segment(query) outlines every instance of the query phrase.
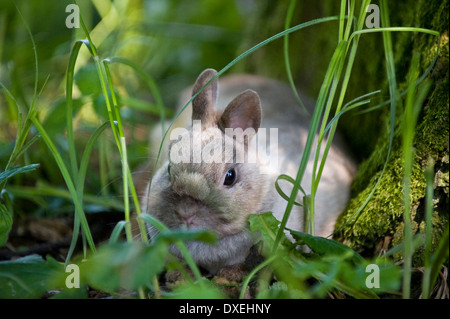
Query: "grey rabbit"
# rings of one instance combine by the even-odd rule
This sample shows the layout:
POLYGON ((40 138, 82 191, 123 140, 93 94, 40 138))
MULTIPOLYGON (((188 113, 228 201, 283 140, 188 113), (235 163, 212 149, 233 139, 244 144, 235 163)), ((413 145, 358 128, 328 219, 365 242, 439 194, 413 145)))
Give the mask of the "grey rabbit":
MULTIPOLYGON (((198 265, 213 274, 217 273, 220 269, 244 263, 255 241, 248 229, 248 219, 250 215, 271 211, 278 220, 282 219, 287 203, 276 191, 275 180, 282 173, 295 178, 306 142, 311 115, 301 109, 290 87, 279 81, 251 75, 232 75, 220 79, 221 94, 218 100, 219 81, 215 79, 197 96, 178 119, 173 127, 187 128, 177 139, 165 140, 166 147, 164 153, 167 158, 154 175, 150 189, 146 189, 142 202, 143 212, 152 215, 172 229, 183 228, 212 230, 219 240, 216 245, 193 241, 186 244, 192 256, 198 265), (227 134, 226 128, 241 129, 256 133, 265 127, 267 136, 270 128, 276 128, 278 136, 270 136, 269 144, 278 141, 278 164, 263 172, 264 164, 261 160, 240 162, 234 161, 228 162, 223 159, 230 155, 235 161, 237 154, 229 154, 231 149, 234 153, 239 143, 247 146, 244 156, 250 158, 249 143, 255 136, 250 134, 243 141, 227 134), (209 154, 215 149, 222 160, 196 161, 193 152, 184 154, 189 161, 174 160, 185 147, 190 148, 194 144, 209 154), (195 123, 201 123, 201 136, 194 134, 195 123)), ((332 234, 337 217, 344 208, 350 196, 350 187, 356 168, 337 135, 330 150, 316 196, 315 215, 315 236, 327 236, 332 234)), ((212 69, 207 69, 200 74, 195 83, 191 95, 182 94, 180 106, 184 104, 218 73, 212 69)), ((304 231, 302 207, 294 206, 287 224, 288 228, 304 231)), ((311 183, 313 154, 311 154, 301 187, 309 194, 311 183)), ((286 194, 290 194, 291 185, 280 180, 280 186, 286 194)), ((150 237, 157 235, 156 229, 148 224, 147 229, 150 237)), ((171 252, 181 258, 179 251, 174 246, 171 252)), ((310 111, 313 102, 307 99, 310 111)), ((301 202, 301 193, 296 201, 301 202)))

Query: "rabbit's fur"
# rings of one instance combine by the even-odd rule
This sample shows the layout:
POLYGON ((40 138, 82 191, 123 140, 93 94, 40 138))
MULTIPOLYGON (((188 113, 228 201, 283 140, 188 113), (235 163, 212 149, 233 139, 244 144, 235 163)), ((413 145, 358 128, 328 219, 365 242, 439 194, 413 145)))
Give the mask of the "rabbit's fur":
MULTIPOLYGON (((233 138, 224 133, 225 128, 267 128, 267 135, 270 128, 278 128, 278 169, 269 174, 261 172, 262 163, 225 163, 221 161, 217 163, 191 163, 184 163, 174 163, 172 159, 167 161, 155 172, 150 190, 146 190, 142 203, 143 211, 154 216, 171 229, 184 227, 210 230, 216 233, 218 240, 216 246, 200 242, 190 242, 186 244, 197 264, 214 274, 223 267, 243 263, 254 241, 248 230, 247 220, 250 215, 271 211, 277 219, 281 220, 287 203, 275 190, 275 179, 281 174, 286 174, 295 179, 308 133, 310 116, 301 110, 290 87, 280 82, 250 75, 228 76, 220 80, 220 99, 218 99, 218 80, 213 81, 201 92, 179 118, 174 126, 191 128, 179 141, 167 141, 168 148, 163 154, 169 154, 173 147, 187 146, 196 139, 203 149, 213 146, 223 149, 223 158, 227 157, 225 146, 233 143, 233 138), (202 136, 193 136, 193 120, 201 120, 202 136), (233 185, 224 185, 224 180, 231 168, 236 173, 233 185), (211 135, 223 137, 224 143, 211 139, 211 135)), ((315 199, 315 235, 327 236, 332 233, 336 219, 345 206, 350 194, 350 185, 356 168, 336 137, 330 150, 315 199)), ((287 224, 288 228, 303 231, 303 216, 301 207, 294 206, 287 224)), ((192 91, 193 96, 218 73, 208 68, 198 78, 192 91)), ((302 188, 310 194, 313 157, 312 153, 303 178, 302 188)), ((293 185, 281 180, 279 184, 288 196, 293 185)), ((147 226, 150 237, 158 234, 153 227, 147 226)), ((181 106, 191 97, 183 95, 181 106)), ((296 202, 301 202, 303 196, 300 192, 296 202)), ((173 247, 172 252, 181 257, 177 249, 173 247)))

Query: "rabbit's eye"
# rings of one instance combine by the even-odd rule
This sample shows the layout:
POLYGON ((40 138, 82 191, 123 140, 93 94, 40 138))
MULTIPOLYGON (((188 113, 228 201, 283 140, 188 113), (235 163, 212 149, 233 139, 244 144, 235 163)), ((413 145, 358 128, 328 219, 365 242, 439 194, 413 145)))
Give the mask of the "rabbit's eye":
POLYGON ((229 169, 225 175, 224 184, 224 185, 229 186, 230 186, 235 183, 236 177, 236 173, 234 169, 230 169, 230 171, 229 169))

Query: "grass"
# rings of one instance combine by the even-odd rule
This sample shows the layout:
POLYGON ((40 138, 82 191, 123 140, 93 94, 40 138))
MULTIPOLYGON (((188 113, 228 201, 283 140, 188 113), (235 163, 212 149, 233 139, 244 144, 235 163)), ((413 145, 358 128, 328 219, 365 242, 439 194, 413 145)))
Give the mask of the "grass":
MULTIPOLYGON (((382 29, 365 29, 366 8, 370 1, 356 2, 342 0, 339 15, 320 18, 290 27, 296 2, 291 0, 285 20, 285 29, 250 48, 226 64, 217 74, 217 78, 249 56, 274 41, 284 39, 283 54, 288 80, 294 90, 295 85, 290 69, 289 35, 315 25, 338 21, 337 41, 318 95, 302 159, 295 177, 281 175, 277 181, 283 179, 293 184, 292 192, 288 194, 279 193, 286 199, 286 210, 282 221, 277 221, 268 213, 250 218, 250 229, 263 233, 263 251, 268 257, 243 280, 239 296, 243 298, 250 284, 258 282, 259 288, 256 297, 267 298, 322 298, 339 295, 338 291, 355 298, 377 298, 385 294, 400 295, 404 298, 411 298, 411 262, 414 251, 412 232, 409 188, 413 153, 414 130, 419 112, 430 85, 422 83, 434 65, 432 65, 419 77, 417 56, 412 61, 406 89, 399 93, 391 32, 421 32, 440 38, 438 32, 422 28, 390 26, 387 1, 380 2, 382 29), (360 38, 374 32, 382 33, 390 99, 379 105, 390 105, 390 125, 389 146, 379 182, 390 158, 394 134, 394 126, 399 103, 404 103, 405 119, 402 131, 402 148, 404 159, 404 214, 405 232, 403 246, 404 263, 401 268, 385 258, 364 258, 350 248, 333 240, 314 237, 314 216, 315 198, 330 146, 338 126, 340 117, 347 112, 367 106, 380 91, 370 92, 345 103, 360 38), (297 243, 293 244, 286 239, 284 230, 294 204, 307 207, 310 233, 306 234, 290 231, 297 243), (379 290, 369 290, 365 285, 367 264, 378 264, 384 279, 379 290), (307 193, 300 187, 310 154, 315 155, 311 194, 307 193), (305 254, 295 249, 295 245, 307 245, 312 253, 305 254), (317 133, 320 142, 326 138, 327 142, 323 150, 313 142, 317 133), (269 278, 272 271, 279 280, 271 285, 269 278), (304 194, 302 203, 295 202, 300 192, 304 194)), ((126 276, 126 288, 137 291, 137 295, 142 298, 153 295, 159 298, 174 296, 179 297, 224 296, 213 283, 203 278, 184 243, 193 239, 214 242, 215 238, 209 232, 171 231, 157 220, 141 212, 138 194, 133 180, 130 162, 134 155, 123 110, 122 95, 126 88, 119 77, 113 72, 115 66, 128 67, 135 78, 144 83, 155 101, 155 112, 163 125, 164 137, 180 113, 175 116, 169 128, 164 127, 167 110, 156 80, 136 63, 121 56, 101 58, 102 49, 98 49, 85 22, 80 19, 85 39, 73 41, 65 74, 65 100, 64 107, 66 146, 62 147, 56 135, 51 135, 42 120, 45 110, 39 100, 46 92, 49 78, 40 83, 38 52, 33 35, 25 18, 21 16, 33 48, 34 76, 31 104, 23 106, 6 85, 0 82, 11 113, 17 113, 17 128, 14 145, 0 178, 1 202, 0 239, 4 244, 12 227, 15 202, 8 195, 7 180, 15 176, 26 174, 38 167, 38 163, 14 167, 15 163, 26 158, 32 146, 40 139, 45 144, 62 177, 67 189, 61 191, 73 201, 74 220, 72 240, 63 266, 74 262, 81 265, 81 260, 89 260, 82 268, 84 288, 89 285, 114 295, 122 296, 118 291, 126 276), (89 169, 97 159, 100 172, 106 171, 106 159, 115 156, 121 163, 120 174, 123 218, 112 231, 108 244, 100 245, 95 243, 86 216, 85 205, 93 196, 86 194, 86 179, 95 169, 89 169), (78 66, 77 62, 94 64, 99 90, 98 96, 103 98, 106 118, 96 118, 97 123, 82 149, 77 139, 76 123, 81 110, 77 108, 74 88, 78 66), (168 255, 168 245, 174 243, 185 257, 184 261, 194 276, 186 276, 187 285, 176 288, 169 293, 162 290, 157 279, 163 271, 175 269, 184 270, 184 265, 168 255), (102 160, 93 158, 93 153, 107 131, 111 134, 115 150, 109 149, 102 160), (148 223, 161 230, 161 236, 149 243, 144 223, 148 223), (137 212, 140 235, 138 240, 132 237, 131 211, 137 212), (83 239, 83 255, 73 256, 80 234, 83 239), (91 62, 80 61, 81 52, 89 52, 91 62), (125 241, 120 238, 125 233, 125 241)), ((51 259, 29 258, 30 267, 57 274, 41 288, 31 289, 31 283, 36 277, 21 278, 13 261, 0 264, 0 277, 7 277, 26 297, 38 297, 46 290, 58 289, 71 296, 64 286, 64 267, 51 259)), ((427 172, 427 225, 425 243, 426 257, 422 288, 424 298, 429 297, 438 273, 448 254, 448 227, 435 253, 431 252, 432 176, 430 168, 427 172)), ((378 181, 362 206, 347 222, 356 217, 370 200, 378 185, 378 181)), ((40 196, 23 186, 14 186, 30 196, 40 196)), ((104 188, 107 178, 105 173, 97 187, 104 188)), ((0 287, 0 296, 8 297, 8 289, 0 287)), ((99 198, 104 207, 112 207, 108 200, 99 198)), ((98 10, 104 18, 107 11, 97 6, 98 10)), ((301 108, 301 96, 295 91, 301 108)), ((159 146, 158 159, 163 147, 159 146)))

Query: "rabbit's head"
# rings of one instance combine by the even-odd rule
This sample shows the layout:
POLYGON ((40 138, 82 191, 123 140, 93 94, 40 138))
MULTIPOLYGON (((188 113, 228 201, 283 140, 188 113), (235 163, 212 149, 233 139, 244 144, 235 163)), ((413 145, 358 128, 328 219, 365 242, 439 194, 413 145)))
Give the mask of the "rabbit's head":
POLYGON ((154 175, 145 205, 147 213, 151 214, 172 229, 182 228, 211 230, 216 233, 219 239, 239 233, 246 228, 249 215, 260 212, 261 206, 269 188, 267 177, 260 173, 260 164, 248 146, 260 126, 261 120, 261 109, 259 96, 256 92, 248 90, 235 97, 222 112, 215 109, 218 90, 218 79, 212 80, 217 73, 214 69, 208 69, 200 74, 193 88, 193 95, 198 94, 192 101, 192 125, 187 129, 173 129, 169 149, 169 159, 154 175))

